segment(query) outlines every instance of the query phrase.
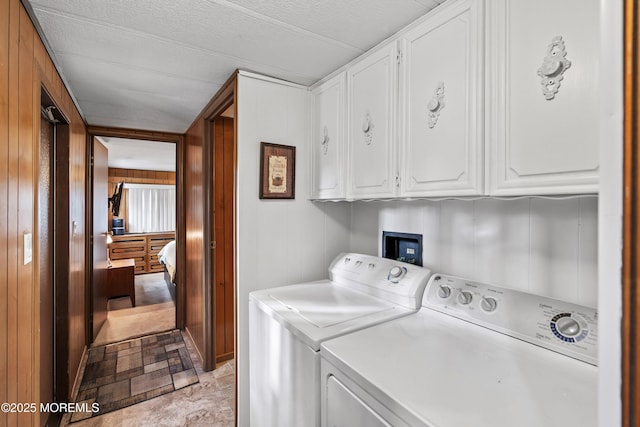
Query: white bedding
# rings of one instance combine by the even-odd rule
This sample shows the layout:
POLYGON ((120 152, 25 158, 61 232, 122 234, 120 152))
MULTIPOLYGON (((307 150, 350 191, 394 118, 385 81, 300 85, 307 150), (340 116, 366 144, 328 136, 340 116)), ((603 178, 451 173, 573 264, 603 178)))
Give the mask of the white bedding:
POLYGON ((165 265, 170 276, 172 281, 174 281, 175 275, 176 254, 175 249, 175 241, 171 241, 161 249, 158 253, 158 257, 160 261, 165 265))

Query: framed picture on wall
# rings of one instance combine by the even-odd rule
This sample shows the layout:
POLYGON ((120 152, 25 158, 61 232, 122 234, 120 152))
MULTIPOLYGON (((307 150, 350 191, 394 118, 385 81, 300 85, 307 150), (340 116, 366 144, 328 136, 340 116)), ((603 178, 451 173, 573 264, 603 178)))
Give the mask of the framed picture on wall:
POLYGON ((260 182, 259 199, 295 199, 295 159, 296 147, 269 143, 265 142, 261 142, 260 153, 260 182))

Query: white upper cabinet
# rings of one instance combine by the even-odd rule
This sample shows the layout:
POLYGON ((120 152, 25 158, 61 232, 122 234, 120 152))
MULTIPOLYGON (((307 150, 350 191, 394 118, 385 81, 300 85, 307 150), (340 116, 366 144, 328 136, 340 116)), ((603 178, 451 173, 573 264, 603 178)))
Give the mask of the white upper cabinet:
POLYGON ((397 50, 395 42, 390 45, 366 57, 347 70, 348 104, 348 145, 349 149, 348 166, 349 174, 347 197, 356 199, 393 197, 396 193, 397 170, 396 153, 396 131, 395 120, 397 85, 397 50))
POLYGON ((311 143, 312 165, 312 184, 311 199, 345 199, 346 189, 345 162, 346 151, 345 142, 346 116, 346 94, 345 89, 346 73, 341 73, 313 89, 311 96, 312 101, 312 130, 311 143))
POLYGON ((598 191, 598 172, 599 166, 598 137, 599 129, 598 98, 599 2, 595 0, 555 0, 523 1, 493 0, 487 3, 487 40, 489 67, 491 71, 489 91, 489 129, 491 174, 489 194, 497 195, 592 193, 598 191))
POLYGON ((599 162, 599 0, 541 0, 537 1, 481 0, 449 0, 387 42, 350 64, 345 72, 313 88, 313 199, 353 199, 407 197, 558 195, 598 192, 599 162))
POLYGON ((477 195, 484 193, 483 112, 483 20, 482 1, 457 1, 449 7, 440 8, 427 20, 406 34, 402 39, 403 53, 401 69, 400 116, 403 120, 403 132, 401 138, 401 196, 477 195))

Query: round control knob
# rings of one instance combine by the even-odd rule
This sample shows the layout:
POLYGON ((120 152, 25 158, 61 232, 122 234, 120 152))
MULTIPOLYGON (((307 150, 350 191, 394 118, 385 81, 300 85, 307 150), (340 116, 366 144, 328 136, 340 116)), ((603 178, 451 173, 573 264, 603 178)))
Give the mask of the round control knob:
POLYGON ((556 321, 556 327, 559 332, 563 335, 568 337, 572 337, 576 336, 581 332, 581 328, 579 323, 574 319, 570 317, 562 317, 556 321))
POLYGON ((397 266, 395 266, 391 268, 389 272, 389 276, 392 278, 398 278, 402 275, 403 271, 401 267, 397 266))
POLYGON ((459 303, 463 305, 467 305, 471 303, 473 298, 473 294, 471 292, 467 291, 461 291, 457 299, 459 303))
POLYGON ((438 290, 438 296, 443 299, 448 298, 451 294, 451 288, 448 286, 444 285, 440 285, 439 289, 438 290))
POLYGON ((482 309, 486 312, 494 312, 497 307, 497 301, 495 298, 491 297, 483 297, 480 304, 482 309))

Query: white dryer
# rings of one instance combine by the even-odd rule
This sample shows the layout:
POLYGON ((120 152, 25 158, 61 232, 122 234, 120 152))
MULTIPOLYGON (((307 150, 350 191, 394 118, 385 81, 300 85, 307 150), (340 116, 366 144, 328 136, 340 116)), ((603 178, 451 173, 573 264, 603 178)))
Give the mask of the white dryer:
POLYGON ((430 274, 428 269, 383 258, 359 254, 339 254, 329 267, 329 280, 287 286, 252 292, 249 299, 250 371, 250 421, 252 426, 295 427, 320 426, 320 345, 324 341, 413 313, 419 309, 422 296, 430 274))
POLYGON ((597 313, 595 309, 464 279, 437 274, 432 277, 424 294, 423 307, 415 314, 323 343, 321 352, 322 410, 322 426, 337 427, 413 426, 446 427, 508 427, 597 426, 597 313))

